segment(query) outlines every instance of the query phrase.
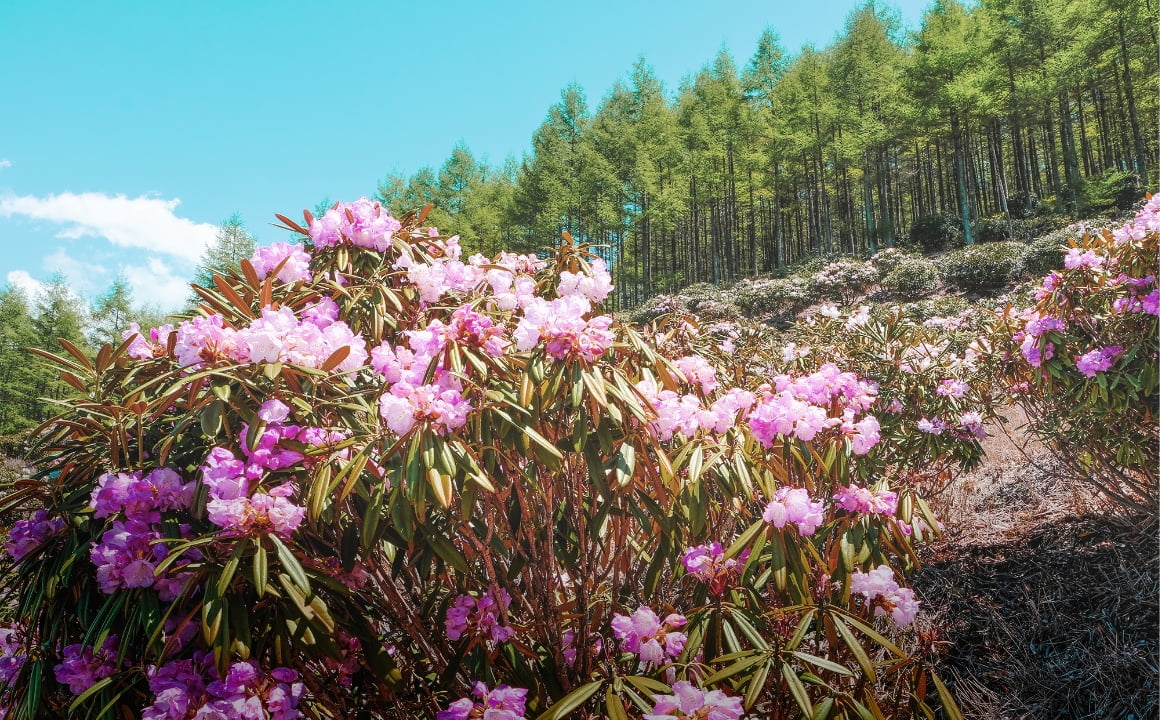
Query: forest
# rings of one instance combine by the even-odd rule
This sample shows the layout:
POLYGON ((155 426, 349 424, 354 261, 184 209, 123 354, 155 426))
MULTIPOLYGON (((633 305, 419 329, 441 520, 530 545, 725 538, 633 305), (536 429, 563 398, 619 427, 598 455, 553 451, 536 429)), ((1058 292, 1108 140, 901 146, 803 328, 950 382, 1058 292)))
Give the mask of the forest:
POLYGON ((581 87, 569 85, 534 134, 531 153, 497 167, 478 160, 467 146, 456 147, 440 169, 424 168, 410 176, 390 175, 380 185, 377 198, 398 212, 434 204, 433 222, 456 229, 468 251, 535 250, 552 245, 562 232, 600 248, 615 277, 617 307, 626 308, 697 282, 725 283, 779 269, 809 255, 865 254, 910 241, 924 229, 952 226, 968 245, 979 239, 1028 239, 1037 232, 1036 218, 1045 214, 1082 217, 1137 198, 1157 180, 1157 11, 1151 0, 984 0, 977 4, 938 0, 927 11, 917 32, 907 33, 891 8, 869 1, 851 14, 842 33, 827 47, 789 51, 769 28, 743 68, 724 50, 672 92, 660 83, 644 58, 592 108, 581 87))

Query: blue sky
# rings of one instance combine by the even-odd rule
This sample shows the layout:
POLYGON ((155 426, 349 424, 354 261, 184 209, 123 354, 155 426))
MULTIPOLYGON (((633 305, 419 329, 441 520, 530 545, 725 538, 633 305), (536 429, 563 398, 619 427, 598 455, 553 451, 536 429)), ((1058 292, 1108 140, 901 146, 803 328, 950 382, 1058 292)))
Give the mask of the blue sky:
MULTIPOLYGON (((132 2, 68 3, 32 0, 4 0, 0 5, 0 283, 7 281, 35 291, 36 284, 60 270, 86 299, 97 296, 122 272, 130 281, 136 300, 172 309, 187 295, 185 284, 216 225, 236 211, 264 244, 285 238, 269 225, 276 211, 296 218, 323 199, 348 200, 373 193, 384 175, 440 166, 458 141, 495 164, 528 151, 532 134, 567 83, 581 84, 592 107, 642 56, 671 90, 726 47, 743 67, 765 27, 776 28, 788 50, 830 44, 857 3, 852 0, 799 2, 599 0, 579 3, 525 2, 132 2)), ((910 27, 917 26, 926 1, 892 2, 910 27)))

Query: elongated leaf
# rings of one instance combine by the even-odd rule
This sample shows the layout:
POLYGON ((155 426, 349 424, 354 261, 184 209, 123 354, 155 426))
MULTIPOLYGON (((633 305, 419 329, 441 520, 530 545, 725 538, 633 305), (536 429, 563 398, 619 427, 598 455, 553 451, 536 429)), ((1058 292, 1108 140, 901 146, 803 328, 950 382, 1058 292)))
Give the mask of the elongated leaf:
POLYGON ((804 686, 794 670, 788 663, 783 663, 781 668, 783 676, 792 695, 799 706, 807 717, 813 716, 813 707, 806 690, 804 686))
POLYGON ((849 669, 835 662, 813 655, 799 651, 793 651, 791 654, 804 661, 826 670, 847 676, 852 676, 853 674, 849 669))
POLYGON ((833 614, 832 618, 834 626, 841 637, 854 656, 867 679, 872 683, 876 682, 876 675, 873 664, 865 650, 841 617, 833 614))
POLYGON ((537 717, 537 720, 563 720, 568 714, 584 705, 604 684, 602 680, 597 680, 578 687, 555 703, 546 711, 537 717))

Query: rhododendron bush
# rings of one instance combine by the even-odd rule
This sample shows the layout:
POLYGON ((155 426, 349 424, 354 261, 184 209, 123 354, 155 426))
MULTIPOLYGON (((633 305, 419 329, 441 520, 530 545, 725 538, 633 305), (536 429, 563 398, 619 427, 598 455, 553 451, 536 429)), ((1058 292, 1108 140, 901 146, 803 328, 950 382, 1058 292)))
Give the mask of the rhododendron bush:
MULTIPOLYGON (((971 404, 966 361, 947 362, 949 350, 913 340, 888 345, 892 372, 921 379, 893 388, 866 378, 859 353, 820 355, 775 346, 739 330, 676 317, 641 330, 617 322, 600 307, 613 288, 605 265, 568 238, 552 256, 463 257, 456 239, 422 226, 422 214, 393 218, 379 204, 361 199, 290 227, 303 243, 272 245, 204 289, 199 314, 168 327, 130 330, 119 347, 104 347, 92 363, 69 345, 55 361, 82 395, 42 431, 37 479, 20 484, 3 505, 29 512, 10 532, 4 585, 16 624, 0 632, 0 684, 8 717, 289 718, 862 717, 958 716, 946 688, 930 668, 935 636, 923 628, 921 604, 905 583, 917 540, 937 532, 937 521, 920 495, 916 472, 974 456, 981 417, 971 404)), ((868 324, 864 313, 828 322, 868 324)))
POLYGON ((994 373, 1028 415, 1032 431, 1055 448, 1061 460, 1078 476, 1085 479, 1126 510, 1156 519, 1160 512, 1160 448, 1157 421, 1160 294, 1160 196, 1151 196, 1135 218, 1121 227, 1087 232, 1066 251, 1063 268, 1044 277, 1030 308, 1007 308, 992 331, 994 373))

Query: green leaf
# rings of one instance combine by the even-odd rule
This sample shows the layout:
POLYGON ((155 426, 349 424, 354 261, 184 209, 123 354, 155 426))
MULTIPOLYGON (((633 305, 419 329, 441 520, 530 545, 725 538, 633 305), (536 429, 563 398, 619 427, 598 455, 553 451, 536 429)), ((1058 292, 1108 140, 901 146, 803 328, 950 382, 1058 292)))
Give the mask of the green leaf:
POLYGON ((930 676, 935 685, 940 700, 943 706, 944 711, 950 720, 965 720, 949 690, 935 671, 929 670, 930 676))
POLYGON ((812 716, 813 712, 813 707, 804 686, 794 670, 788 663, 783 663, 781 668, 783 676, 795 700, 806 716, 812 716))
POLYGON ((280 565, 290 578, 301 591, 305 597, 310 597, 311 589, 309 581, 304 570, 293 552, 274 534, 267 535, 276 549, 280 565))
POLYGON ((596 680, 588 683, 577 688, 563 697, 546 711, 537 717, 537 720, 561 720, 573 711, 584 705, 604 684, 604 680, 596 680))
POLYGON ((876 682, 876 675, 873 664, 865 650, 846 624, 839 615, 832 615, 833 624, 847 646, 851 651, 867 679, 872 683, 876 682))
POLYGON ((793 651, 791 654, 804 661, 826 670, 846 676, 852 676, 853 674, 849 669, 835 662, 813 655, 799 651, 793 651))
POLYGON ((718 671, 707 678, 701 683, 703 687, 708 687, 721 681, 732 677, 763 661, 767 658, 764 653, 756 653, 752 656, 738 661, 718 671))

